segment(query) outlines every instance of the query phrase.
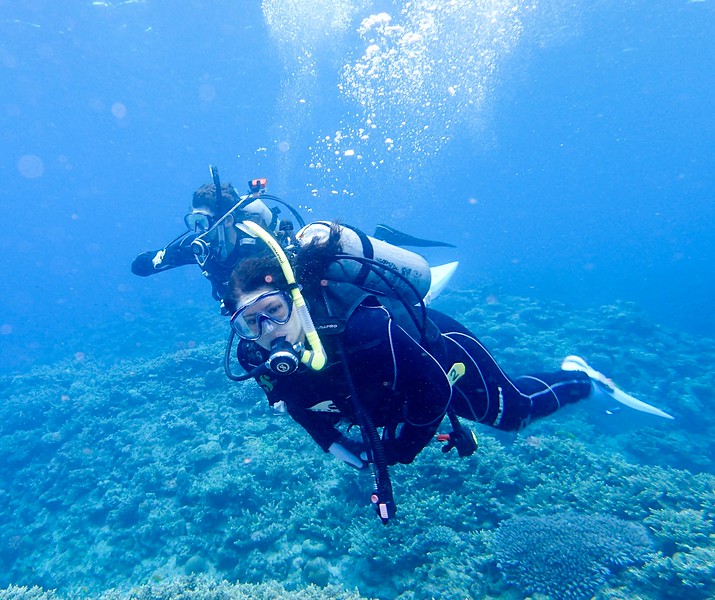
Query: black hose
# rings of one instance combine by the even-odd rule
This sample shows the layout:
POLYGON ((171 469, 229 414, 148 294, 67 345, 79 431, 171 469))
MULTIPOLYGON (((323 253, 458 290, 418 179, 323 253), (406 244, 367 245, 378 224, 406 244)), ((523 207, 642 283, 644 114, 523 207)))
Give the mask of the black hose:
POLYGON ((235 336, 235 331, 231 328, 224 355, 224 370, 227 377, 232 380, 239 382, 246 381, 259 375, 268 370, 265 364, 262 364, 240 376, 233 374, 230 363, 231 361, 231 353, 235 336))
POLYGON ((361 431, 365 431, 363 439, 367 438, 367 442, 372 454, 375 493, 371 499, 383 524, 387 524, 390 518, 394 516, 396 510, 391 481, 388 469, 383 443, 378 431, 368 413, 354 400, 355 407, 361 422, 361 431))
POLYGON ((257 199, 268 200, 279 203, 287 207, 296 219, 298 223, 300 228, 305 227, 305 221, 297 211, 287 202, 275 196, 268 194, 263 194, 257 199))
POLYGON ((292 205, 278 197, 270 194, 262 194, 257 196, 251 195, 245 196, 234 206, 232 210, 237 209, 243 209, 244 205, 247 205, 256 200, 266 200, 279 203, 288 208, 297 221, 301 228, 305 226, 305 222, 302 217, 292 205))
POLYGON ((387 524, 391 518, 395 515, 396 507, 383 443, 378 431, 367 411, 363 407, 355 388, 342 344, 338 344, 337 348, 354 411, 357 418, 363 440, 367 450, 371 456, 368 457, 373 472, 374 482, 374 492, 371 499, 383 524, 387 524))

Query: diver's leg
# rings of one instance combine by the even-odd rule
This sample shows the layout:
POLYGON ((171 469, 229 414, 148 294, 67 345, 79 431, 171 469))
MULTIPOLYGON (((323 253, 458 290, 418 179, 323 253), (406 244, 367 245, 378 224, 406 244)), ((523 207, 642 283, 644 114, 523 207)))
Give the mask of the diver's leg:
POLYGON ((465 374, 454 385, 452 404, 459 416, 473 420, 504 430, 518 430, 527 425, 531 420, 551 414, 566 404, 575 402, 588 396, 591 390, 591 381, 585 373, 574 371, 559 371, 552 373, 527 375, 512 379, 507 376, 488 351, 475 337, 462 332, 449 332, 444 335, 451 349, 450 358, 465 363, 465 374))
POLYGON ((558 371, 554 373, 529 375, 512 379, 504 372, 490 353, 470 331, 454 319, 437 311, 429 310, 429 316, 441 332, 446 345, 446 360, 451 364, 459 362, 465 364, 465 373, 453 386, 452 405, 459 416, 505 430, 520 429, 532 420, 552 413, 565 404, 587 397, 591 390, 591 382, 587 374, 579 371, 558 371))

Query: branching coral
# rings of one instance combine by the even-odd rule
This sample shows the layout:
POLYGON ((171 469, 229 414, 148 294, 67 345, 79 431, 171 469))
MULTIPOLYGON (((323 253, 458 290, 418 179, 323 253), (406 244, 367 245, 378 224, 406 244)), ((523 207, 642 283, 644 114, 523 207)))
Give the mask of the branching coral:
MULTIPOLYGON (((231 583, 224 581, 217 581, 205 576, 189 576, 173 578, 163 582, 146 584, 134 587, 130 590, 110 589, 97 596, 98 600, 275 600, 364 600, 357 592, 351 592, 337 586, 319 587, 312 585, 298 589, 288 590, 276 581, 263 584, 231 583)), ((0 589, 0 600, 58 600, 59 598, 53 590, 47 590, 37 587, 10 586, 5 589, 0 589)))
POLYGON ((652 515, 646 518, 645 522, 655 534, 657 538, 661 539, 666 547, 672 545, 674 549, 690 551, 695 547, 707 545, 710 535, 715 534, 712 521, 704 510, 681 509, 683 510, 661 509, 652 511, 652 515))
POLYGON ((643 588, 658 597, 676 600, 687 598, 691 600, 711 600, 713 583, 715 579, 715 549, 711 547, 704 548, 696 547, 690 552, 675 552, 671 558, 658 551, 640 570, 634 572, 634 578, 643 588))

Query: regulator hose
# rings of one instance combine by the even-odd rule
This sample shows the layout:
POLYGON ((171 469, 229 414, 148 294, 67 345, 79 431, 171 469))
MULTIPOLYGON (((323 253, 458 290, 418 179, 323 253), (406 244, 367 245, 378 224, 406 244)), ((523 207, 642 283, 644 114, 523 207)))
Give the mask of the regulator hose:
MULTIPOLYGON (((427 329, 427 309, 423 299, 420 293, 410 280, 395 269, 372 259, 345 254, 341 253, 336 255, 336 259, 344 260, 351 260, 369 266, 373 273, 381 279, 388 288, 392 290, 395 296, 405 308, 420 334, 422 346, 428 348, 427 329), (402 281, 412 292, 417 300, 416 304, 411 304, 395 287, 389 280, 384 272, 388 272, 402 281), (417 306, 420 311, 419 317, 415 310, 417 306)), ((378 290, 371 290, 378 293, 378 290)))
POLYGON ((224 354, 224 371, 227 377, 233 381, 240 382, 254 378, 269 370, 265 363, 259 365, 240 376, 233 374, 230 364, 231 360, 231 353, 236 333, 231 329, 224 354))
POLYGON ((374 480, 374 489, 370 499, 376 510, 383 524, 387 525, 390 519, 395 516, 396 508, 383 442, 377 429, 368 413, 363 407, 355 388, 350 370, 347 361, 347 356, 343 349, 342 344, 338 344, 338 350, 353 408, 357 418, 364 444, 371 456, 369 456, 374 480))

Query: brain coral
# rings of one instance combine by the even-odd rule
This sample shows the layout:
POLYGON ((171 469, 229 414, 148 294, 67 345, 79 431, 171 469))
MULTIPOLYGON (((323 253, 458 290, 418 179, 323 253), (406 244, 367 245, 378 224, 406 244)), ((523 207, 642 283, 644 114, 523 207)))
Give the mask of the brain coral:
POLYGON ((555 598, 570 600, 590 599, 610 574, 610 568, 641 562, 652 547, 645 528, 641 525, 609 516, 593 516, 565 513, 565 514, 536 517, 519 517, 503 522, 495 533, 493 544, 498 566, 507 581, 527 593, 543 593, 555 598))

